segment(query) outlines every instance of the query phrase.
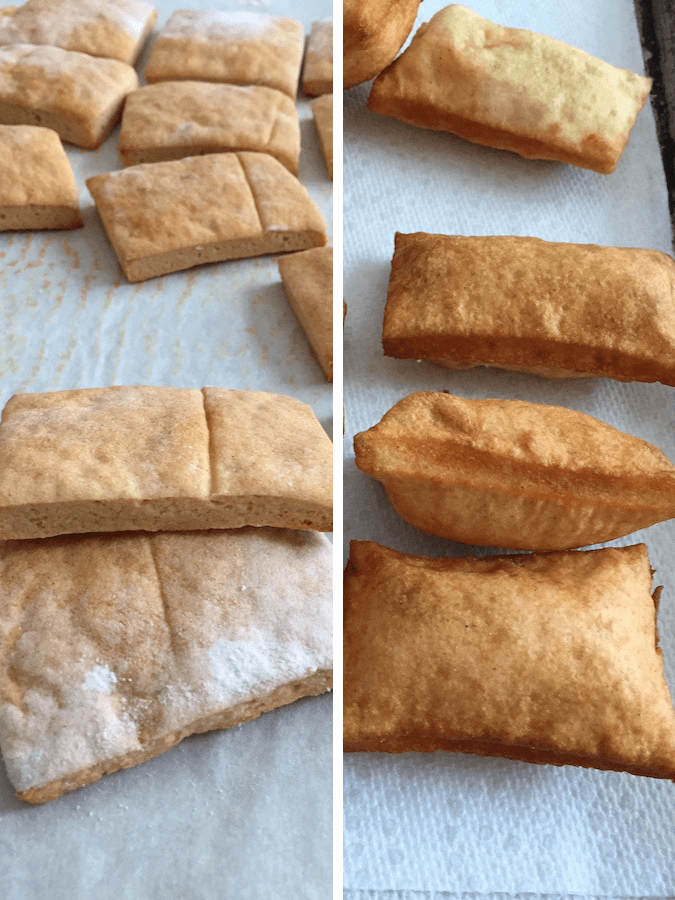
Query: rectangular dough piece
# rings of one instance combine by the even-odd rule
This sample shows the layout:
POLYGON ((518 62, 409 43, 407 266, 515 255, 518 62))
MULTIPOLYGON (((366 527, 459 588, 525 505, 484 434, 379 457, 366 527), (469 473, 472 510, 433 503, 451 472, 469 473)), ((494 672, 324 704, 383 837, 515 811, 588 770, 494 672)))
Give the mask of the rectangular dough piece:
POLYGON ((307 44, 302 75, 303 90, 306 96, 313 97, 326 94, 333 94, 333 19, 313 22, 307 44))
POLYGON ((132 283, 212 262, 308 249, 327 243, 326 225, 321 212, 303 185, 277 160, 265 153, 235 152, 185 158, 180 160, 140 165, 89 178, 86 182, 125 275, 132 283))
POLYGON ((10 780, 20 798, 32 803, 46 802, 115 770, 133 766, 170 748, 190 734, 233 726, 302 697, 323 693, 332 687, 332 546, 324 535, 268 528, 239 530, 178 533, 95 535, 0 543, 0 745, 10 780))
POLYGON ((0 231, 31 229, 71 229, 83 226, 79 203, 78 189, 73 172, 58 135, 50 129, 34 126, 0 126, 0 231))
POLYGON ((240 85, 255 84, 277 89, 295 100, 304 50, 304 29, 300 22, 290 18, 258 12, 187 9, 176 11, 162 28, 152 47, 145 71, 147 83, 171 80, 186 80, 221 82, 240 85))
POLYGON ((157 12, 154 6, 141 0, 27 0, 22 6, 0 8, 0 45, 19 44, 47 45, 59 47, 65 50, 81 52, 97 57, 112 58, 133 66, 157 19, 157 12))
POLYGON ((333 250, 330 245, 280 257, 278 261, 279 270, 288 299, 315 353, 328 381, 332 382, 333 378, 333 250))
POLYGON ((508 556, 426 559, 407 555, 369 542, 353 542, 345 574, 344 677, 344 748, 348 751, 457 751, 541 763, 582 766, 675 780, 675 714, 665 677, 655 620, 659 589, 652 595, 652 574, 645 545, 578 552, 508 556))
POLYGON ((333 180, 333 94, 326 94, 311 101, 312 114, 319 138, 322 153, 330 179, 333 180))
POLYGON ((322 531, 332 530, 332 444, 309 406, 293 398, 274 394, 211 388, 200 390, 156 387, 111 387, 13 396, 6 405, 0 425, 0 539, 24 539, 74 533, 138 530, 153 531, 270 526, 322 531))
POLYGON ((426 359, 456 369, 487 365, 550 377, 579 377, 602 376, 624 381, 660 382, 675 386, 675 263, 669 255, 648 249, 547 242, 536 238, 508 236, 466 237, 418 233, 396 235, 383 329, 384 354, 400 358, 426 359))
POLYGON ((552 38, 521 29, 504 28, 459 5, 451 5, 437 12, 428 23, 421 25, 408 48, 374 82, 368 103, 369 110, 421 127, 452 133, 479 144, 512 151, 526 158, 557 160, 606 174, 613 172, 627 143, 631 129, 651 90, 651 79, 615 67, 575 47, 552 38))
POLYGON ((428 533, 469 544, 524 550, 564 550, 609 541, 675 516, 675 466, 655 445, 620 431, 590 415, 566 408, 514 400, 457 397, 444 392, 418 392, 401 399, 373 428, 354 436, 355 462, 360 469, 381 482, 392 505, 405 521, 428 533))
POLYGON ((179 159, 189 156, 228 151, 251 151, 268 153, 284 165, 292 174, 297 175, 300 151, 300 125, 295 103, 285 94, 273 89, 259 86, 242 86, 189 81, 154 83, 131 93, 126 99, 119 138, 119 152, 126 166, 179 159))
POLYGON ((138 87, 138 76, 132 67, 117 60, 97 58, 86 54, 53 47, 21 44, 0 48, 0 124, 40 125, 53 129, 65 141, 87 149, 96 149, 106 138, 119 118, 126 95, 138 87))

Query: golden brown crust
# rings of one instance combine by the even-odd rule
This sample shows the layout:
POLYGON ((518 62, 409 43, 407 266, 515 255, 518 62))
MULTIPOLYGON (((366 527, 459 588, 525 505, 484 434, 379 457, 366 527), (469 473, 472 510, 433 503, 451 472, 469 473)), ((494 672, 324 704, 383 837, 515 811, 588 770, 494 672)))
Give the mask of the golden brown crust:
POLYGON ((302 77, 303 90, 306 96, 315 97, 333 92, 333 19, 312 22, 311 31, 307 41, 302 77))
POLYGON ((397 234, 383 327, 384 354, 400 358, 428 359, 455 368, 489 365, 551 377, 606 376, 617 380, 675 383, 675 262, 665 254, 647 249, 546 242, 535 238, 507 236, 467 237, 419 233, 397 234))
POLYGON ((3 162, 0 172, 0 231, 23 229, 69 229, 82 226, 83 221, 79 207, 78 190, 73 172, 58 135, 50 129, 32 126, 0 126, 0 152, 3 162))
POLYGON ((651 89, 651 80, 623 69, 618 69, 570 45, 532 32, 499 26, 456 4, 441 10, 419 28, 407 50, 375 80, 368 103, 369 109, 426 128, 451 132, 479 144, 513 151, 527 158, 559 160, 606 174, 612 173, 626 145, 633 124, 651 89))
POLYGON ((382 483, 393 506, 406 521, 427 532, 469 544, 528 550, 563 550, 607 541, 675 516, 675 467, 655 445, 619 431, 589 415, 564 408, 512 400, 459 398, 446 393, 425 392, 409 395, 393 407, 376 426, 355 436, 356 465, 382 483))
POLYGON ((375 77, 392 61, 412 30, 421 0, 346 0, 343 4, 343 87, 347 89, 375 77))
POLYGON ((329 177, 333 180, 333 94, 325 94, 311 101, 312 114, 319 138, 321 150, 329 177))
POLYGON ((138 77, 132 67, 118 60, 97 58, 86 54, 54 47, 19 44, 0 48, 0 121, 4 124, 42 125, 53 129, 65 141, 87 149, 96 149, 106 138, 119 118, 126 95, 138 87, 138 77))
POLYGON ((124 273, 130 281, 136 282, 207 263, 305 249, 326 244, 326 225, 320 211, 303 185, 277 160, 264 152, 218 153, 172 161, 146 164, 89 178, 87 184, 124 273))
POLYGON ((278 267, 288 299, 301 324, 325 374, 328 381, 333 381, 333 248, 327 246, 284 256, 278 259, 278 267))
POLYGON ((119 138, 119 151, 125 165, 166 161, 201 154, 243 150, 268 153, 284 165, 292 174, 297 175, 300 150, 300 128, 296 106, 288 96, 276 90, 259 86, 242 86, 189 81, 155 83, 133 92, 126 99, 119 138))
POLYGON ((332 444, 309 407, 293 398, 263 393, 207 388, 203 390, 143 387, 116 387, 14 396, 4 409, 0 429, 0 538, 19 539, 95 531, 203 529, 269 525, 325 531, 332 530, 332 444))
POLYGON ((645 545, 592 551, 504 557, 425 559, 409 556, 370 542, 353 542, 345 577, 344 674, 344 746, 347 751, 376 750, 391 752, 449 750, 512 758, 539 763, 566 764, 623 771, 675 780, 675 717, 657 644, 655 602, 651 595, 651 571, 645 545))
POLYGON ((145 72, 146 82, 187 79, 191 80, 221 82, 240 85, 257 84, 280 90, 292 98, 296 96, 304 48, 304 30, 302 24, 294 19, 250 11, 179 10, 171 16, 153 45, 145 72))

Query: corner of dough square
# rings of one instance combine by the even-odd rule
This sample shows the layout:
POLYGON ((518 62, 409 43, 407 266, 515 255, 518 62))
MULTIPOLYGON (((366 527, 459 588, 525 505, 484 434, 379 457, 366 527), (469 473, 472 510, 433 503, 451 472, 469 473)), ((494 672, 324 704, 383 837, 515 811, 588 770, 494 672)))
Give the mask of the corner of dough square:
POLYGON ((333 180, 333 93, 323 95, 311 101, 311 106, 314 122, 318 133, 321 150, 329 177, 333 180))
POLYGON ((138 76, 131 66, 117 60, 94 57, 87 54, 44 45, 17 44, 0 48, 0 124, 40 125, 53 129, 65 141, 86 149, 97 149, 109 134, 119 118, 126 95, 138 87, 138 76))
POLYGON ((320 211, 303 185, 277 160, 265 153, 242 152, 213 154, 174 161, 140 165, 90 178, 86 182, 126 277, 133 283, 206 263, 306 249, 327 243, 326 224, 320 211))
POLYGON ((243 151, 265 152, 277 159, 295 176, 298 172, 300 149, 300 125, 296 105, 290 97, 275 89, 254 85, 243 86, 191 81, 171 81, 151 84, 131 93, 126 99, 119 138, 119 151, 125 165, 165 161, 216 152, 243 151))
POLYGON ((147 83, 170 80, 189 80, 262 85, 280 90, 292 98, 296 96, 304 48, 304 29, 299 21, 281 16, 250 11, 176 10, 161 30, 152 48, 145 71, 147 83))
POLYGON ((0 231, 31 229, 73 229, 83 225, 79 204, 77 185, 69 162, 58 135, 50 129, 33 126, 0 126, 0 231))
POLYGON ((333 20, 324 20, 313 22, 307 44, 302 76, 303 90, 306 96, 313 97, 333 92, 333 20))
POLYGON ((333 380, 333 250, 331 246, 326 246, 283 256, 278 259, 278 266, 284 288, 290 303, 329 382, 333 380))

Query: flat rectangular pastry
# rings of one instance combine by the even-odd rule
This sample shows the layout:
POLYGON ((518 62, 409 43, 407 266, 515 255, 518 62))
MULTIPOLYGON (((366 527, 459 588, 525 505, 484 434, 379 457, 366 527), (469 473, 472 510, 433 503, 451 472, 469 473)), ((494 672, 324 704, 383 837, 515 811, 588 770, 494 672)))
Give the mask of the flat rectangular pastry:
POLYGON ((675 386, 675 261, 666 254, 647 249, 546 242, 532 237, 496 236, 467 237, 417 233, 396 235, 383 329, 384 354, 400 358, 426 359, 456 369, 487 365, 550 377, 604 376, 624 381, 660 382, 675 386))
POLYGON ((329 245, 279 257, 278 266, 284 287, 290 303, 304 330, 328 381, 333 381, 333 249, 329 245))
POLYGON ((241 150, 267 153, 279 160, 292 174, 297 175, 300 150, 300 124, 294 100, 279 91, 261 86, 242 86, 189 81, 154 83, 131 93, 126 99, 119 138, 119 151, 125 165, 157 162, 210 153, 241 150))
POLYGON ((73 172, 58 135, 50 129, 36 126, 0 126, 0 231, 30 229, 70 229, 82 226, 83 221, 79 206, 79 193, 73 172))
POLYGON ((659 589, 652 596, 652 574, 645 545, 580 552, 488 557, 425 559, 400 553, 370 542, 353 542, 345 575, 344 676, 344 748, 348 751, 454 751, 543 763, 608 769, 675 780, 675 717, 658 642, 656 617, 659 589))
POLYGON ((10 780, 20 798, 32 803, 46 802, 115 770, 133 766, 170 748, 190 734, 236 725, 301 697, 323 693, 332 687, 331 543, 322 535, 267 528, 146 535, 130 533, 0 543, 0 745, 10 780))
POLYGON ((126 95, 138 87, 138 76, 131 66, 118 60, 98 58, 86 54, 48 46, 18 44, 0 48, 0 124, 40 125, 53 129, 65 141, 87 149, 96 149, 106 138, 119 118, 126 95))
POLYGON ((27 0, 22 6, 0 8, 0 45, 18 44, 49 45, 96 56, 116 59, 130 65, 134 64, 157 19, 157 11, 151 4, 140 0, 27 0))
POLYGON ((186 158, 180 160, 133 166, 125 170, 91 177, 86 183, 94 199, 109 238, 127 278, 134 283, 206 263, 305 249, 326 244, 326 224, 319 209, 303 185, 277 160, 265 153, 233 152, 186 158))
POLYGON ((333 94, 325 94, 311 101, 312 114, 319 138, 321 150, 329 177, 333 180, 333 94))
POLYGON ((494 24, 464 6, 452 5, 441 10, 419 28, 408 48, 374 82, 368 103, 369 109, 421 127, 453 133, 476 143, 515 152, 526 158, 557 160, 609 175, 615 169, 636 119, 651 89, 651 79, 613 66, 577 48, 544 35, 494 24))
POLYGON ((162 29, 152 47, 145 71, 147 83, 170 80, 189 80, 262 85, 282 91, 292 98, 296 96, 304 49, 304 29, 300 22, 290 18, 258 12, 185 9, 174 12, 162 29))
POLYGON ((293 398, 274 394, 211 388, 201 390, 160 387, 111 387, 13 396, 4 409, 0 426, 0 539, 19 539, 101 531, 209 529, 267 525, 321 531, 332 530, 332 444, 309 406, 293 398))
POLYGON ((356 466, 383 484, 389 500, 401 517, 422 531, 468 544, 526 550, 564 550, 608 541, 675 516, 675 465, 654 445, 618 430, 589 415, 561 407, 511 400, 456 397, 444 392, 420 392, 409 395, 392 407, 378 424, 354 437, 356 466))
POLYGON ((325 94, 333 93, 333 19, 313 22, 307 43, 302 76, 303 90, 306 96, 314 97, 325 94))

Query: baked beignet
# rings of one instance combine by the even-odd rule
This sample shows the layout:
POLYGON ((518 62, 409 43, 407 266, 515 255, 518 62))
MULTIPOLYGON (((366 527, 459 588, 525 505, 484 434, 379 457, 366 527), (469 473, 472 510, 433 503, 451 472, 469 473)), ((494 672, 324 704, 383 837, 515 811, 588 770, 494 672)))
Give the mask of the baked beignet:
POLYGON ((645 545, 580 552, 487 557, 426 559, 407 555, 371 542, 353 542, 344 581, 344 749, 348 751, 459 751, 526 761, 609 769, 675 780, 675 714, 665 677, 656 628, 658 590, 651 596, 652 573, 645 545))
POLYGON ((469 544, 527 550, 563 550, 605 542, 675 516, 675 467, 657 447, 639 438, 623 433, 587 414, 564 408, 512 400, 456 397, 446 393, 422 392, 408 395, 385 414, 380 423, 354 437, 356 466, 382 483, 392 505, 403 519, 425 532, 469 544))

